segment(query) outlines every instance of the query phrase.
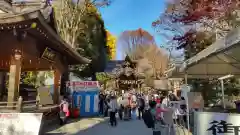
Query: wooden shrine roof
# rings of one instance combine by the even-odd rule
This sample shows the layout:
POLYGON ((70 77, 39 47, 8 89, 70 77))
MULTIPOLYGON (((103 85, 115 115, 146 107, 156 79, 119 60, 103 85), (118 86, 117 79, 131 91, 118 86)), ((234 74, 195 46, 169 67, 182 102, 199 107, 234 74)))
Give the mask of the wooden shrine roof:
POLYGON ((12 8, 9 2, 4 0, 0 0, 0 10, 7 13, 10 12, 12 12, 12 8))
POLYGON ((55 18, 46 17, 47 12, 42 12, 45 10, 42 8, 39 9, 35 9, 20 13, 13 13, 9 14, 9 13, 4 16, 0 16, 0 31, 3 31, 3 29, 13 30, 18 24, 22 24, 16 29, 21 29, 25 30, 30 27, 32 23, 36 23, 37 25, 35 29, 27 32, 31 32, 38 33, 37 36, 35 33, 35 37, 46 41, 50 43, 47 45, 59 53, 63 56, 65 56, 69 65, 80 64, 85 64, 90 62, 90 60, 80 55, 69 45, 58 35, 54 27, 55 26, 49 25, 49 22, 45 19, 49 18, 51 22, 55 22, 53 19, 55 18))

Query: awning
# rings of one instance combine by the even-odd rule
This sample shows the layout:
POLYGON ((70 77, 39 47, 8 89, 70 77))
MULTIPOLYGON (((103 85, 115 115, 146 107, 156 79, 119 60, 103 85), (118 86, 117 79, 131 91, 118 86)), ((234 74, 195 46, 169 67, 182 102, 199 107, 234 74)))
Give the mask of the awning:
POLYGON ((202 51, 198 53, 198 54, 187 60, 180 66, 180 73, 185 73, 189 76, 187 77, 196 78, 207 78, 211 77, 216 78, 229 74, 238 75, 240 75, 240 28, 237 28, 229 33, 227 36, 217 41, 202 51))
POLYGON ((179 71, 180 66, 179 68, 179 66, 175 66, 165 71, 164 73, 167 78, 183 78, 184 77, 184 73, 179 71))

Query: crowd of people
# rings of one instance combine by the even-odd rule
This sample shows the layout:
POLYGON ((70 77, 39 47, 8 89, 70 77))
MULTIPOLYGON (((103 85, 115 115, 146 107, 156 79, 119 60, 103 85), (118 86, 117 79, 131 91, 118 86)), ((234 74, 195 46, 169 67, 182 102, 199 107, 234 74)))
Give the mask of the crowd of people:
MULTIPOLYGON (((139 119, 139 120, 143 119, 147 127, 153 129, 153 135, 159 135, 163 134, 162 127, 168 123, 163 116, 164 111, 172 116, 173 122, 186 126, 186 104, 184 98, 180 96, 176 96, 170 93, 156 94, 129 93, 122 93, 121 95, 111 94, 102 94, 104 93, 99 94, 99 115, 103 117, 111 117, 109 122, 111 126, 117 126, 117 121, 116 114, 118 114, 120 120, 124 120, 126 121, 130 120, 139 119), (175 104, 177 104, 177 108, 175 104)), ((60 124, 66 123, 67 118, 70 114, 69 109, 69 104, 66 97, 64 97, 60 105, 60 124)))
POLYGON ((120 120, 143 119, 145 123, 152 120, 144 120, 147 119, 152 119, 146 116, 148 109, 152 117, 153 118, 154 118, 152 125, 153 126, 148 126, 153 129, 154 135, 160 135, 161 133, 160 129, 160 125, 164 125, 164 120, 162 114, 162 112, 168 112, 168 110, 170 114, 169 108, 172 108, 172 117, 175 123, 176 122, 186 125, 186 104, 184 98, 185 97, 178 97, 173 94, 169 93, 163 94, 150 94, 130 93, 124 93, 118 96, 113 94, 100 94, 99 99, 99 113, 100 115, 105 117, 109 116, 110 118, 110 122, 111 126, 117 126, 117 122, 116 115, 117 112, 120 120), (173 106, 176 102, 173 101, 177 101, 179 108, 173 106), (178 104, 181 103, 180 105, 178 104))

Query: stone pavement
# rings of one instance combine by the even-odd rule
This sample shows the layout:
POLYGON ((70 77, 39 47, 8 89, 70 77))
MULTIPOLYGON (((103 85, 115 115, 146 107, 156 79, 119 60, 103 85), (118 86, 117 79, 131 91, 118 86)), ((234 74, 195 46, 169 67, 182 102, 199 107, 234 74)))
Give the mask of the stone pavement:
MULTIPOLYGON (((45 135, 152 135, 152 133, 151 129, 146 128, 143 121, 138 120, 124 121, 118 121, 118 126, 116 127, 112 127, 107 123, 108 119, 100 118, 83 118, 85 119, 77 120, 73 120, 68 123, 70 124, 67 124, 61 127, 54 126, 52 127, 48 127, 48 129, 44 129, 45 135)), ((186 130, 179 128, 177 128, 176 133, 176 135, 188 135, 186 130)))

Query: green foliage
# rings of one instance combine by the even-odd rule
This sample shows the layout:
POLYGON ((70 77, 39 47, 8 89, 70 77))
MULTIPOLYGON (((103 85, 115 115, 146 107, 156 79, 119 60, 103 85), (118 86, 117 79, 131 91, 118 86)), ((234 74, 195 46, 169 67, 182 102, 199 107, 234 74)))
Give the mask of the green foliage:
POLYGON ((103 84, 107 81, 111 79, 111 77, 107 74, 103 72, 100 72, 96 74, 97 81, 98 81, 102 84, 103 84))
POLYGON ((35 71, 31 71, 29 72, 22 72, 21 75, 21 80, 20 80, 22 84, 26 84, 31 85, 37 87, 44 84, 44 81, 48 78, 53 78, 54 76, 54 75, 53 71, 43 71, 39 72, 35 71))
POLYGON ((89 6, 82 19, 81 20, 84 27, 82 28, 80 36, 77 39, 78 46, 77 50, 81 55, 91 59, 91 63, 83 67, 78 67, 80 66, 73 67, 73 70, 71 70, 76 76, 87 77, 92 77, 94 81, 96 78, 95 73, 98 72, 102 72, 104 69, 106 65, 108 58, 108 54, 109 52, 107 48, 107 36, 106 31, 104 27, 104 23, 101 17, 97 11, 96 7, 92 6, 89 6))
POLYGON ((22 72, 21 75, 21 83, 30 85, 35 86, 37 79, 37 72, 22 72))

